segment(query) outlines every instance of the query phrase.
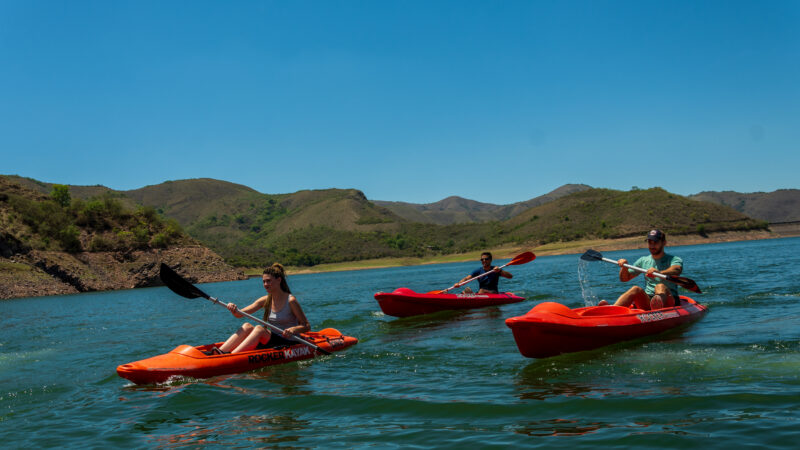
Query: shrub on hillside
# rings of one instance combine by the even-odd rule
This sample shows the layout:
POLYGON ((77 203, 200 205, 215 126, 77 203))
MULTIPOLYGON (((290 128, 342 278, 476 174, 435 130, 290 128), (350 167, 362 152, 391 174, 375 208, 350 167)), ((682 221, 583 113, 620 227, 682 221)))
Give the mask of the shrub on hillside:
POLYGON ((59 184, 55 184, 52 191, 50 195, 53 200, 62 207, 66 208, 66 207, 70 206, 71 198, 68 186, 59 184))
POLYGON ((149 243, 151 247, 158 248, 164 248, 168 247, 171 241, 170 237, 164 233, 156 233, 152 238, 149 243))
POLYGON ((82 246, 79 238, 80 232, 76 226, 72 224, 70 224, 60 232, 59 240, 63 250, 70 253, 76 253, 82 251, 82 246))
POLYGON ((89 246, 89 251, 94 252, 111 251, 115 249, 115 243, 104 237, 100 235, 95 235, 91 240, 89 246))
POLYGON ((160 216, 156 209, 151 206, 141 206, 136 212, 141 216, 148 222, 154 225, 160 225, 162 221, 160 216))

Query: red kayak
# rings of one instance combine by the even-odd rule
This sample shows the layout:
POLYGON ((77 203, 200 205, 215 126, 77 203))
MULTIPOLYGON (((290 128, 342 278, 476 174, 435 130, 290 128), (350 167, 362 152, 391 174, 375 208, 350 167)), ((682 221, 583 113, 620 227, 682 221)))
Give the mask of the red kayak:
POLYGON ((399 317, 404 317, 432 313, 445 310, 454 310, 475 308, 521 302, 525 299, 511 293, 483 294, 418 293, 406 288, 399 288, 390 293, 378 292, 374 296, 384 314, 399 317))
POLYGON ((520 352, 523 356, 534 358, 544 358, 564 353, 584 351, 623 341, 660 333, 680 325, 691 323, 701 318, 708 311, 706 307, 685 296, 681 296, 681 305, 649 311, 612 305, 584 307, 572 309, 559 303, 551 302, 541 303, 524 315, 507 319, 506 324, 511 329, 520 352))
MULTIPOLYGON (((205 378, 220 375, 245 372, 267 366, 314 358, 317 354, 314 349, 304 344, 299 343, 295 345, 242 352, 233 354, 209 355, 211 348, 223 344, 217 343, 194 347, 182 344, 168 353, 142 360, 117 366, 117 374, 137 384, 151 384, 165 382, 171 377, 178 376, 197 378, 205 378)), ((335 329, 328 328, 317 332, 303 333, 302 337, 308 341, 329 352, 339 351, 358 343, 356 338, 343 335, 335 329)))

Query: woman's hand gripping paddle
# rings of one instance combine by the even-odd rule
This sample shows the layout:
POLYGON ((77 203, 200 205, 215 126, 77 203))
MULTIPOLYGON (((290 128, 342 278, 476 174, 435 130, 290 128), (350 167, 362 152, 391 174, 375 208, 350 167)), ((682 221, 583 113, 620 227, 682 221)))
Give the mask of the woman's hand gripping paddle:
MULTIPOLYGON (((509 262, 496 268, 498 271, 510 265, 521 265, 533 261, 537 256, 531 252, 525 252, 519 255, 518 255, 509 262)), ((464 285, 472 281, 487 275, 492 272, 490 271, 461 282, 459 282, 444 290, 437 290, 428 292, 428 294, 440 294, 445 293, 451 290, 464 285)))
MULTIPOLYGON (((653 276, 664 279, 679 285, 690 291, 698 293, 702 293, 702 292, 695 282, 689 278, 662 274, 654 271, 653 276)), ((599 252, 591 249, 585 252, 580 258, 580 259, 588 261, 603 261, 617 265, 618 265, 618 261, 606 258, 599 252)), ((627 264, 624 264, 624 267, 641 272, 646 274, 648 270, 627 264)))
MULTIPOLYGON (((191 299, 201 297, 206 299, 227 309, 227 306, 217 299, 210 296, 180 276, 165 264, 161 262, 160 269, 160 277, 167 287, 178 295, 191 299)), ((281 335, 283 334, 283 330, 265 321, 243 312, 239 310, 239 313, 281 335)), ((307 341, 294 334, 290 334, 289 338, 306 345, 323 354, 329 355, 331 353, 314 344, 307 341)))

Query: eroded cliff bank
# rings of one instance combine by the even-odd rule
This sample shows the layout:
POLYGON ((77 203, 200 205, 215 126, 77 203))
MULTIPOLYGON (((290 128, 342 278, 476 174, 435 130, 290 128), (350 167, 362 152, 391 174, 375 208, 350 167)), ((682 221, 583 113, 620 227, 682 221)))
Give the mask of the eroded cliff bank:
POLYGON ((183 246, 166 249, 141 250, 126 252, 84 252, 75 254, 34 250, 26 253, 0 257, 0 299, 70 294, 82 292, 127 289, 162 285, 159 275, 159 264, 163 262, 174 268, 190 282, 211 282, 240 280, 246 278, 243 272, 227 264, 219 255, 202 246, 183 246))

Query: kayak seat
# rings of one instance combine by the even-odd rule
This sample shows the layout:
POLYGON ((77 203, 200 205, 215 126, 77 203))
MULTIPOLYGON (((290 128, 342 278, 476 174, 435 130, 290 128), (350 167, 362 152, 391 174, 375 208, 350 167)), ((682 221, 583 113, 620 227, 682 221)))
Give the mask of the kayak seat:
POLYGON ((402 287, 395 289, 392 294, 405 295, 412 295, 417 293, 412 290, 404 287, 402 287))
POLYGON ((573 310, 566 306, 562 304, 555 302, 542 302, 529 311, 528 314, 537 313, 545 313, 554 314, 566 317, 574 318, 578 318, 578 316, 573 310))
POLYGON ((623 306, 610 305, 605 306, 600 306, 589 308, 581 312, 580 316, 596 316, 617 315, 628 314, 632 311, 628 308, 623 306))
POLYGON ((188 345, 180 345, 170 352, 175 353, 191 357, 205 357, 204 353, 196 348, 188 345))

